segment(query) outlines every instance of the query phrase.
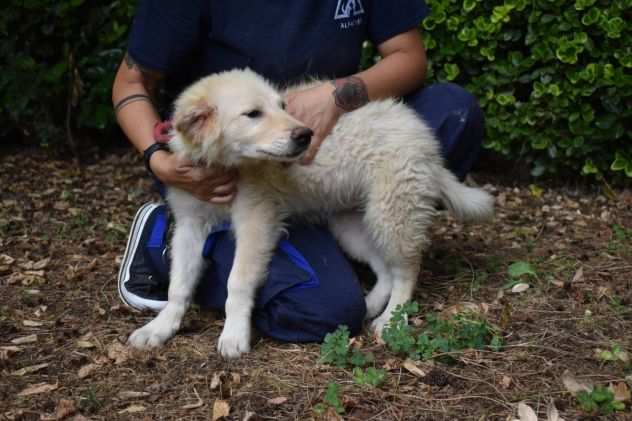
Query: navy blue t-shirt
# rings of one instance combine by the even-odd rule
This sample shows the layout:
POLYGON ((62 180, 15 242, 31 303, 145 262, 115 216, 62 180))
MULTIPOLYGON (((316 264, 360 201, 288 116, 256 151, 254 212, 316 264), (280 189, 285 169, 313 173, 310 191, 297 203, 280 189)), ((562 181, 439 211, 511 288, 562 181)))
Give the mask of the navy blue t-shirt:
POLYGON ((248 67, 281 85, 311 77, 333 78, 357 73, 360 62, 363 42, 369 40, 377 45, 397 35, 416 27, 429 12, 423 0, 269 0, 265 1, 247 0, 191 0, 187 1, 159 0, 140 0, 130 33, 128 51, 131 57, 142 66, 165 73, 168 89, 172 95, 200 77, 220 71, 248 67))

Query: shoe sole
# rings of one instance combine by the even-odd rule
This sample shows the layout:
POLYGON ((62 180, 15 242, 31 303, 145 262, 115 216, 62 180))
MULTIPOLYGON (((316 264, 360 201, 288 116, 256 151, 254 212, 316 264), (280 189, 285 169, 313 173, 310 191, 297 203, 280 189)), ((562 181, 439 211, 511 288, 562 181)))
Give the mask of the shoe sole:
POLYGON ((138 210, 133 220, 131 231, 127 243, 123 259, 119 270, 118 279, 118 290, 120 298, 126 306, 139 310, 149 309, 155 311, 159 311, 166 306, 166 301, 151 300, 142 298, 130 292, 125 288, 125 284, 129 279, 129 270, 141 236, 139 235, 153 211, 162 205, 154 203, 147 203, 138 210))

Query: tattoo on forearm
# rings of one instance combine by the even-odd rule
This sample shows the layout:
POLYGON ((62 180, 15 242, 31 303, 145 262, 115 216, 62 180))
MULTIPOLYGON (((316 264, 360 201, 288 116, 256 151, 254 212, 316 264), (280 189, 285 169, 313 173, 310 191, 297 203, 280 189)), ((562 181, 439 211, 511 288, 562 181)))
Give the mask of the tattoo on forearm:
POLYGON ((336 88, 333 93, 336 105, 344 111, 352 111, 361 107, 369 102, 367 87, 363 80, 354 76, 341 79, 337 79, 332 82, 336 88))
POLYGON ((128 68, 129 69, 138 68, 137 64, 135 62, 129 54, 130 53, 126 53, 124 57, 124 60, 128 68))
POLYGON ((129 53, 126 53, 124 57, 124 61, 128 69, 140 72, 142 76, 142 83, 154 102, 156 103, 158 94, 160 90, 160 84, 164 76, 161 72, 146 68, 142 66, 133 59, 129 53))
POLYGON ((115 104, 114 109, 115 114, 118 114, 119 111, 126 106, 134 102, 141 101, 146 101, 153 104, 152 100, 148 95, 142 94, 134 94, 126 97, 122 99, 115 104))

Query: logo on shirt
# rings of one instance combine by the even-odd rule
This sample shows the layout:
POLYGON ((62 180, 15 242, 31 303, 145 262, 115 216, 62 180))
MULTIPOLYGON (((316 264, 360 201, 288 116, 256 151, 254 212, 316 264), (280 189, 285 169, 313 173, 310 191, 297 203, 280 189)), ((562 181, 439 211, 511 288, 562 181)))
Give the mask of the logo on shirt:
POLYGON ((334 18, 336 20, 349 18, 364 14, 364 9, 361 0, 338 0, 334 18))

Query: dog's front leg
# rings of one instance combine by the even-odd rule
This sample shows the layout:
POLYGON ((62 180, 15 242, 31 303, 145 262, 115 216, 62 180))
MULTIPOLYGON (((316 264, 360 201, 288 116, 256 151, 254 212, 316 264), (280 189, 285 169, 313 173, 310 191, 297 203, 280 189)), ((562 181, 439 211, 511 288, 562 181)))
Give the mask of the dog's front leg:
POLYGON ((226 317, 225 324, 218 343, 218 351, 224 358, 236 358, 250 350, 251 328, 251 316, 254 305, 257 289, 265 279, 268 266, 273 252, 279 238, 280 226, 279 216, 272 205, 268 203, 253 203, 246 199, 240 200, 240 196, 248 196, 241 191, 232 208, 232 219, 236 240, 235 258, 228 282, 228 295, 225 307, 226 317))
POLYGON ((190 303, 198 281, 203 269, 203 259, 202 252, 203 246, 210 229, 212 221, 208 221, 201 218, 189 217, 180 217, 176 216, 176 222, 172 242, 172 264, 170 274, 170 282, 168 294, 168 303, 158 316, 141 328, 133 332, 128 341, 129 344, 137 348, 145 348, 161 346, 179 330, 182 319, 190 303))

